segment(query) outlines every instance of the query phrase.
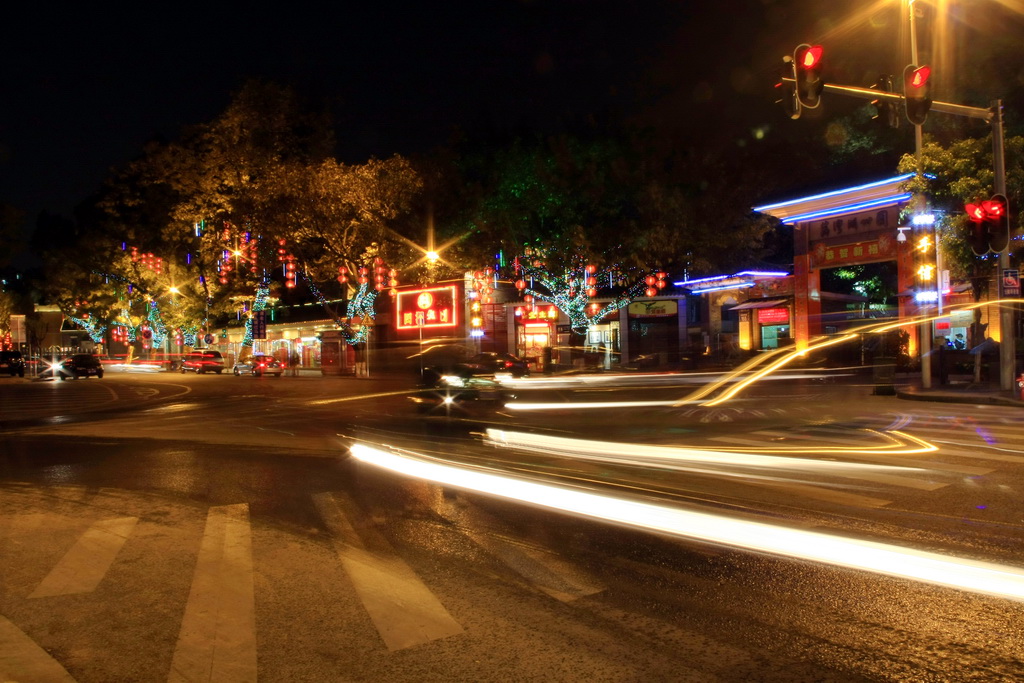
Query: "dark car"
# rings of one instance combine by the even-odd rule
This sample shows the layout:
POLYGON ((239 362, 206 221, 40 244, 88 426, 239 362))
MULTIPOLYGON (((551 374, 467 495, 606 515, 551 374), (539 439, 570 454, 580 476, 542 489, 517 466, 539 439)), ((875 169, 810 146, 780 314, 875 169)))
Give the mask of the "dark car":
POLYGON ((183 360, 180 369, 181 373, 194 372, 201 374, 208 372, 215 372, 219 374, 223 372, 225 368, 225 363, 222 355, 219 351, 213 350, 205 349, 187 354, 183 360))
POLYGON ((255 377, 259 377, 263 375, 273 375, 279 378, 283 374, 284 368, 278 360, 270 356, 260 355, 254 355, 244 362, 236 363, 233 367, 233 375, 238 376, 244 374, 250 374, 255 377))
POLYGON ((103 377, 104 371, 101 363, 99 357, 91 354, 83 353, 79 354, 74 354, 64 359, 60 364, 58 370, 61 380, 65 380, 70 377, 79 378, 86 378, 90 376, 103 377))
POLYGON ((6 373, 12 376, 24 377, 25 371, 25 363, 21 352, 17 351, 0 351, 0 373, 6 373))
POLYGON ((529 375, 529 365, 527 361, 507 353, 491 352, 484 352, 473 356, 457 365, 455 369, 455 374, 464 377, 479 375, 493 375, 501 373, 507 373, 517 378, 529 375))

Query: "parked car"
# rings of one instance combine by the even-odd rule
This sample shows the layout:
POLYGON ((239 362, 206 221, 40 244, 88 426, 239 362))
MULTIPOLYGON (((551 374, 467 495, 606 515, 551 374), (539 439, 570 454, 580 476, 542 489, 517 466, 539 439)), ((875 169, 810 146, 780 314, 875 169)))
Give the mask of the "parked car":
POLYGON ((61 380, 65 380, 70 377, 79 378, 86 378, 90 376, 103 377, 104 371, 101 363, 99 357, 86 353, 79 353, 65 358, 59 365, 57 369, 61 380))
POLYGON ((233 367, 233 374, 236 376, 247 374, 257 377, 264 375, 273 375, 277 377, 281 377, 284 371, 284 367, 277 359, 270 356, 260 355, 251 356, 247 361, 236 363, 233 367))
POLYGON ((180 370, 183 374, 190 371, 198 374, 202 374, 208 372, 215 372, 220 375, 225 369, 225 363, 222 355, 219 351, 213 350, 205 349, 187 354, 182 361, 180 370))
POLYGON ((500 373, 508 373, 515 377, 522 377, 529 374, 529 363, 525 360, 507 353, 491 352, 484 352, 475 355, 460 363, 455 367, 455 374, 464 377, 479 375, 492 375, 500 373))
POLYGON ((25 363, 21 351, 0 351, 0 373, 7 373, 11 376, 15 376, 24 377, 25 371, 25 363))

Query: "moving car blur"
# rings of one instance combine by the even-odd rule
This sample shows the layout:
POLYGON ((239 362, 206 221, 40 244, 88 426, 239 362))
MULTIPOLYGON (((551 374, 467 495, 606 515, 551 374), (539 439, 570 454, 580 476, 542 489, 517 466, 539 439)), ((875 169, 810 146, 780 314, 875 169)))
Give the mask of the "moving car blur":
POLYGON ((235 363, 232 370, 233 374, 236 376, 247 374, 255 377, 259 377, 263 375, 273 375, 279 378, 283 374, 284 368, 278 360, 270 356, 260 355, 255 355, 244 361, 235 363))
POLYGON ((480 375, 492 375, 500 373, 508 373, 517 378, 529 375, 529 365, 526 360, 507 353, 491 352, 481 352, 456 365, 455 374, 465 377, 480 375))
POLYGON ((222 354, 218 351, 209 349, 190 353, 183 359, 180 370, 183 374, 190 371, 200 374, 211 372, 222 373, 225 368, 224 360, 222 354))

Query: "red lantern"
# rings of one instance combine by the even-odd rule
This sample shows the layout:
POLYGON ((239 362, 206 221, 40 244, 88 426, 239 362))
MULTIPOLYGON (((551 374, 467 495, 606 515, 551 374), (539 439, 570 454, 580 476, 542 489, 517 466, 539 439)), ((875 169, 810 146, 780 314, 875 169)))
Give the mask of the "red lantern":
POLYGON ((359 284, 363 285, 368 283, 368 278, 364 276, 362 276, 358 278, 359 284))
POLYGON ((591 274, 595 274, 597 269, 596 266, 591 264, 592 265, 587 265, 585 268, 586 273, 591 274))
POLYGON ((374 260, 374 264, 377 266, 381 266, 383 263, 383 259, 380 257, 376 257, 374 260))
POLYGON ((388 274, 390 278, 397 278, 398 273, 396 269, 392 269, 388 271, 388 274))
POLYGON ((646 290, 646 295, 649 297, 654 297, 657 293, 657 289, 653 288, 655 287, 651 287, 646 290))
POLYGON ((524 280, 521 279, 516 281, 515 285, 517 289, 522 290, 526 288, 526 284, 524 280))
POLYGON ((595 297, 598 291, 594 288, 590 288, 586 290, 586 293, 588 297, 595 297))
POLYGON ((656 287, 659 289, 663 289, 666 285, 666 282, 663 280, 658 280, 656 283, 656 287))
POLYGON ((596 277, 588 277, 586 281, 586 284, 590 287, 596 287, 597 283, 597 281, 596 277))
POLYGON ((340 283, 345 283, 347 280, 348 279, 341 275, 340 274, 337 278, 337 281, 340 283))
POLYGON ((344 266, 340 266, 338 269, 339 274, 343 276, 347 275, 348 271, 348 269, 344 266))
POLYGON ((295 281, 291 280, 289 280, 285 283, 287 288, 294 288, 296 285, 295 281))
POLYGON ((382 282, 378 281, 375 286, 375 289, 379 292, 384 290, 385 286, 382 282))
POLYGON ((528 295, 524 295, 523 300, 527 303, 532 303, 534 299, 533 295, 527 294, 528 295))
POLYGON ((658 279, 663 280, 667 277, 667 273, 663 271, 660 271, 656 273, 658 279))
POLYGON ((359 270, 359 275, 362 276, 366 276, 369 270, 365 267, 360 267, 359 270))
POLYGON ((657 281, 656 277, 653 275, 650 275, 646 276, 645 281, 648 286, 654 286, 656 281, 657 281))

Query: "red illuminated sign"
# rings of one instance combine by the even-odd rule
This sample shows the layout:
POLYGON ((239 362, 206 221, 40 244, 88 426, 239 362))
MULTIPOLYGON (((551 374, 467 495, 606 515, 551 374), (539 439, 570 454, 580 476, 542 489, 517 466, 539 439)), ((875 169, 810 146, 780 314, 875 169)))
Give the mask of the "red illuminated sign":
POLYGON ((396 310, 396 323, 398 329, 427 329, 457 326, 458 322, 456 303, 457 295, 455 286, 445 286, 413 290, 399 291, 397 295, 396 310))
POLYGON ((787 323, 789 320, 789 308, 768 308, 766 309, 761 309, 757 311, 759 324, 776 324, 787 323))

